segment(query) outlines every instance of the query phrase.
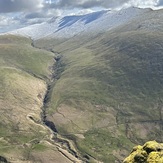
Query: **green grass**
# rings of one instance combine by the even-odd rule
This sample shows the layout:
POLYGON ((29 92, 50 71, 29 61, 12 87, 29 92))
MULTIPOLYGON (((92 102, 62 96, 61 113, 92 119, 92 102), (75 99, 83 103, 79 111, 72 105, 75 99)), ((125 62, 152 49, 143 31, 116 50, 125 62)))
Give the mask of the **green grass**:
MULTIPOLYGON (((121 161, 128 153, 133 145, 153 139, 158 140, 162 140, 162 126, 161 111, 163 103, 163 57, 162 53, 163 49, 163 38, 159 31, 147 31, 142 29, 126 30, 126 26, 122 26, 121 29, 118 28, 114 30, 94 36, 87 36, 77 37, 67 40, 59 40, 53 39, 36 41, 35 45, 41 48, 59 52, 60 59, 55 67, 55 81, 51 86, 50 92, 48 96, 47 113, 47 119, 54 122, 59 133, 73 137, 75 143, 82 155, 90 155, 96 159, 105 162, 110 162, 121 161)), ((0 76, 1 88, 0 97, 3 102, 1 106, 1 111, 5 110, 5 114, 0 117, 4 125, 8 125, 8 128, 1 131, 0 135, 3 136, 7 135, 8 129, 16 134, 13 138, 8 138, 13 142, 20 144, 28 142, 36 137, 40 140, 44 137, 44 134, 39 137, 39 127, 33 128, 29 125, 27 130, 33 133, 30 137, 15 131, 21 127, 11 114, 15 108, 19 108, 26 115, 26 110, 33 108, 37 108, 41 106, 38 97, 40 93, 45 91, 45 82, 49 76, 50 72, 49 67, 52 66, 54 55, 41 49, 37 49, 31 46, 31 40, 20 37, 12 36, 2 36, 0 40, 0 76)), ((46 148, 41 144, 34 144, 34 151, 46 151, 46 148)), ((31 148, 24 154, 29 155, 31 148)), ((36 116, 40 113, 36 111, 36 116)))
POLYGON ((30 155, 33 151, 28 147, 34 145, 34 149, 42 150, 43 146, 35 145, 35 139, 37 139, 37 142, 41 141, 45 136, 49 134, 47 130, 31 122, 27 119, 27 115, 30 114, 34 115, 34 118, 40 119, 40 115, 41 111, 42 103, 46 89, 46 84, 49 80, 51 72, 51 68, 54 63, 54 54, 40 49, 35 48, 31 46, 31 40, 23 37, 8 35, 0 36, 0 100, 0 154, 8 156, 20 157, 25 158, 23 152, 30 155))
MULTIPOLYGON (((51 101, 49 107, 49 117, 51 118, 58 114, 58 110, 60 111, 63 104, 71 108, 76 108, 76 110, 85 112, 85 118, 78 119, 72 116, 74 113, 73 109, 68 110, 69 114, 62 112, 66 115, 62 120, 69 119, 72 121, 61 124, 57 120, 53 119, 60 132, 74 134, 82 132, 86 138, 81 141, 77 142, 78 147, 81 151, 85 151, 97 158, 106 162, 117 159, 115 154, 113 154, 113 150, 124 149, 126 145, 129 149, 134 143, 144 142, 150 139, 160 140, 162 138, 159 121, 154 127, 155 122, 160 120, 160 107, 162 106, 163 96, 163 61, 163 57, 162 52, 163 48, 162 37, 159 32, 150 32, 142 30, 134 31, 122 31, 126 29, 122 27, 122 28, 92 37, 83 36, 80 38, 77 37, 66 41, 55 40, 39 40, 35 45, 49 49, 53 49, 53 51, 58 51, 62 57, 61 61, 64 68, 54 86, 51 97, 51 101), (115 124, 122 125, 124 129, 122 131, 119 127, 114 130, 119 133, 115 139, 114 135, 110 134, 109 130, 114 128, 115 124), (108 117, 112 119, 112 116, 116 118, 116 122, 113 121, 108 128, 106 126, 102 120, 108 117), (126 124, 129 123, 129 132, 127 137, 126 133, 126 124), (104 126, 104 130, 101 131, 100 127, 96 127, 97 124, 104 126), (100 148, 100 152, 95 152, 92 148, 100 148), (106 142, 114 143, 107 147, 106 142), (107 108, 104 114, 102 108, 107 108), (87 130, 86 132, 82 131, 81 128, 87 130), (93 129, 94 127, 98 129, 95 131, 93 129), (139 125, 140 130, 136 129, 139 125), (121 142, 122 146, 117 145, 121 142), (98 105, 100 109, 96 109, 98 105), (95 135, 97 131, 99 134, 95 135), (113 112, 110 108, 113 108, 113 112)), ((120 153, 116 155, 121 155, 120 161, 125 154, 120 153)))
POLYGON ((91 130, 85 133, 85 139, 82 141, 81 141, 78 143, 80 147, 84 154, 85 153, 86 153, 96 158, 105 162, 111 162, 116 159, 114 158, 117 156, 113 156, 109 154, 114 150, 116 151, 117 149, 117 147, 122 150, 126 150, 127 148, 127 146, 130 147, 132 146, 128 146, 128 144, 131 144, 128 139, 127 140, 125 136, 116 137, 112 132, 111 134, 108 130, 100 129, 93 129, 95 130, 91 130))
MULTIPOLYGON (((106 43, 102 40, 94 45, 88 46, 87 44, 83 47, 78 48, 74 50, 67 51, 63 53, 64 56, 62 60, 63 64, 66 65, 60 79, 56 83, 52 97, 52 99, 57 99, 52 102, 52 108, 56 108, 59 104, 69 99, 80 100, 78 99, 86 100, 90 101, 93 105, 102 104, 106 104, 118 109, 118 105, 126 105, 133 113, 144 111, 149 117, 154 116, 150 114, 152 110, 147 112, 149 107, 152 109, 162 96, 163 92, 161 88, 162 88, 162 81, 161 77, 162 73, 161 66, 162 68, 162 58, 161 51, 162 45, 158 50, 157 45, 158 40, 161 40, 161 36, 148 35, 145 33, 132 33, 128 33, 122 34, 121 39, 114 36, 116 38, 113 38, 114 42, 110 44, 106 42, 106 43), (149 42, 150 39, 153 42, 149 42), (157 41, 155 44, 155 39, 157 41), (124 49, 124 44, 126 46, 124 49), (157 52, 155 52, 157 48, 157 52)), ((70 44, 67 42, 67 46, 70 44)), ((65 43, 62 45, 65 46, 65 43)))
POLYGON ((17 68, 37 76, 39 77, 46 78, 48 77, 49 71, 50 66, 52 65, 54 61, 53 60, 54 55, 52 53, 39 49, 33 48, 31 45, 31 41, 25 38, 18 37, 14 36, 3 36, 4 37, 0 38, 0 42, 5 42, 1 44, 0 45, 0 61, 1 67, 12 67, 17 68), (15 39, 12 40, 7 42, 6 40, 10 40, 10 37, 15 39))
POLYGON ((33 150, 38 151, 44 151, 48 149, 48 147, 42 144, 37 144, 33 146, 33 150))

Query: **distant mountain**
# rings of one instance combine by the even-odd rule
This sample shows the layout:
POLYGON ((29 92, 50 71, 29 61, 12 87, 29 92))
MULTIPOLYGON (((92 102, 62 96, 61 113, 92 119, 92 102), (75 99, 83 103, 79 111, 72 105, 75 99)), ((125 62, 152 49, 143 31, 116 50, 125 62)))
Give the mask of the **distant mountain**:
POLYGON ((55 17, 50 20, 50 21, 39 24, 33 25, 10 32, 8 33, 12 34, 21 35, 33 38, 34 39, 39 39, 44 37, 61 38, 68 38, 72 37, 76 35, 88 33, 95 33, 109 30, 116 27, 128 22, 132 20, 137 17, 141 17, 141 15, 150 11, 150 9, 141 9, 133 7, 125 9, 118 11, 114 11, 106 10, 95 12, 89 14, 83 15, 77 15, 61 17, 55 17))

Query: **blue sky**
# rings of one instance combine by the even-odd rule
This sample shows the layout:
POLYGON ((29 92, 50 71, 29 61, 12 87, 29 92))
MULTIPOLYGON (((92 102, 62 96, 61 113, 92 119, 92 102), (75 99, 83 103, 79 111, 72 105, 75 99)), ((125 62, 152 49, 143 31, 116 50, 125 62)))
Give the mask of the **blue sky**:
POLYGON ((104 9, 119 9, 128 7, 132 6, 146 8, 150 7, 155 9, 162 8, 163 4, 163 0, 0 0, 0 32, 4 32, 10 30, 34 24, 43 22, 51 18, 51 17, 67 15, 74 14, 81 14, 104 9))

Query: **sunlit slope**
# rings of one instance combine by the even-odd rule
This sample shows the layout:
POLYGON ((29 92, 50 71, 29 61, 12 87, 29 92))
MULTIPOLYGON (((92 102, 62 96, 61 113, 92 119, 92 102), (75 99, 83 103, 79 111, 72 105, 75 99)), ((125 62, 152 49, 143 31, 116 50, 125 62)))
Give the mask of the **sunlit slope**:
POLYGON ((43 100, 46 90, 46 81, 42 79, 49 78, 50 71, 49 67, 53 65, 53 54, 45 51, 36 49, 31 46, 31 40, 21 37, 11 36, 1 36, 0 39, 0 155, 2 160, 3 156, 7 161, 12 162, 52 162, 52 160, 62 160, 62 162, 68 162, 68 160, 61 155, 56 149, 46 142, 46 140, 49 140, 49 130, 40 124, 42 124, 40 116, 41 112, 41 108, 43 104, 43 100))
POLYGON ((37 75, 37 76, 42 78, 46 78, 48 77, 48 73, 50 74, 49 68, 53 63, 54 62, 52 53, 49 53, 43 50, 39 50, 31 46, 32 42, 31 40, 26 38, 14 36, 1 36, 0 39, 0 49, 1 61, 0 59, 1 64, 0 65, 6 67, 12 67, 20 69, 29 73, 33 73, 33 75, 37 75))
POLYGON ((60 132, 71 135, 76 141, 77 145, 80 150, 106 162, 116 160, 120 160, 125 156, 129 146, 136 143, 143 142, 154 139, 160 141, 163 139, 162 130, 163 125, 162 114, 163 90, 163 37, 162 33, 158 31, 136 30, 125 31, 125 27, 122 26, 123 31, 114 30, 91 37, 84 36, 65 41, 53 40, 40 40, 35 44, 38 46, 43 46, 54 51, 58 52, 61 57, 58 66, 58 79, 54 87, 52 95, 51 102, 49 109, 49 119, 54 121, 60 132))

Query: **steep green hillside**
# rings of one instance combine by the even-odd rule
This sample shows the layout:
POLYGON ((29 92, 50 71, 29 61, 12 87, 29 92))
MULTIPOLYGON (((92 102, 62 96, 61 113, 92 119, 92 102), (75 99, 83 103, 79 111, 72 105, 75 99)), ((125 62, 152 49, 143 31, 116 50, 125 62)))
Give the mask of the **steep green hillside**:
POLYGON ((49 71, 49 67, 53 64, 53 54, 43 50, 39 50, 31 46, 32 43, 31 40, 26 38, 13 36, 1 36, 0 39, 0 46, 1 56, 0 65, 3 67, 13 67, 28 72, 26 73, 31 73, 31 75, 35 75, 38 77, 43 78, 47 78, 50 73, 49 71))
POLYGON ((162 117, 163 95, 163 36, 160 30, 152 31, 143 29, 135 30, 136 29, 125 30, 125 26, 122 27, 106 33, 101 33, 94 37, 87 36, 75 37, 69 40, 50 40, 46 39, 36 41, 35 46, 42 47, 57 52, 61 58, 58 62, 58 76, 53 89, 48 111, 49 111, 48 119, 55 123, 60 133, 67 135, 76 142, 77 147, 82 151, 83 155, 91 156, 105 162, 114 162, 114 160, 121 162, 124 157, 128 153, 128 149, 134 144, 143 143, 146 141, 156 139, 154 140, 163 141, 163 121, 162 117))

